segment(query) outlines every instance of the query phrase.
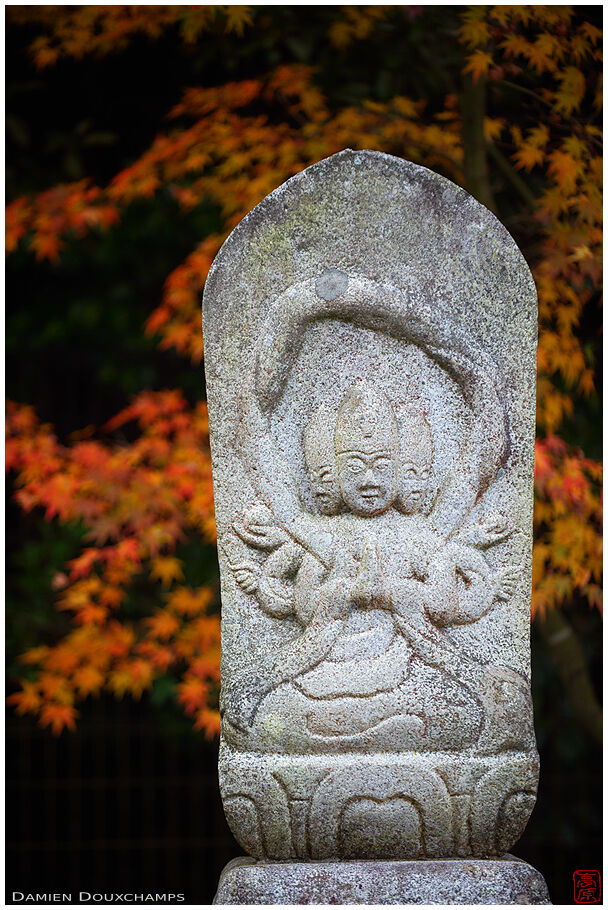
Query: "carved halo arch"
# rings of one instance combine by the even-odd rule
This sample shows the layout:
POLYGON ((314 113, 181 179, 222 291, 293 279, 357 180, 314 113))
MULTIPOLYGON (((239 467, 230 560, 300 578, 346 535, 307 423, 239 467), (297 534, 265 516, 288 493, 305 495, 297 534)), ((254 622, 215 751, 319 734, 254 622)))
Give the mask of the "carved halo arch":
POLYGON ((460 525, 479 497, 494 479, 509 453, 509 434, 499 370, 490 357, 447 316, 448 306, 439 308, 419 299, 415 293, 361 276, 330 269, 322 274, 292 285, 271 304, 255 351, 253 367, 243 387, 240 435, 241 449, 247 471, 257 492, 289 531, 296 495, 294 478, 273 447, 269 430, 270 416, 279 402, 289 374, 301 348, 307 328, 314 322, 335 319, 380 332, 417 346, 456 381, 473 418, 471 431, 461 448, 457 466, 439 495, 434 511, 449 516, 434 523, 448 536, 460 525), (272 478, 264 470, 264 464, 271 464, 272 478))

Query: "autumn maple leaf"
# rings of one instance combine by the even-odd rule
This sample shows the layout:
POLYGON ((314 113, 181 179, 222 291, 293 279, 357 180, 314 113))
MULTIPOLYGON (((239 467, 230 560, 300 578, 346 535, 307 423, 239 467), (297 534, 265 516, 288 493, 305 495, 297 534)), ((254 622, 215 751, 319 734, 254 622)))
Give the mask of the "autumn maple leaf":
POLYGON ((464 73, 470 73, 476 82, 482 76, 488 73, 489 69, 493 64, 493 56, 489 53, 478 48, 468 57, 467 62, 464 68, 464 73))
POLYGON ((15 705, 17 713, 21 715, 30 712, 37 712, 43 702, 37 684, 27 680, 20 680, 21 690, 7 697, 7 703, 11 705, 15 705))
POLYGON ((198 677, 190 676, 178 685, 178 700, 184 707, 188 714, 193 714, 206 705, 209 689, 208 685, 198 677))
POLYGON ((171 638, 179 628, 180 624, 177 618, 173 614, 166 610, 158 610, 155 615, 145 620, 148 627, 150 636, 158 639, 162 641, 171 638))
POLYGON ((76 689, 81 696, 86 696, 92 694, 98 694, 105 682, 105 675, 97 668, 89 665, 78 668, 74 673, 72 680, 76 689))
POLYGON ((208 737, 216 736, 220 734, 221 722, 219 712, 208 708, 202 708, 196 713, 196 717, 194 725, 194 729, 204 731, 208 737))
POLYGON ((51 702, 44 705, 41 710, 40 715, 40 723, 42 727, 50 726, 53 734, 57 736, 65 729, 74 730, 76 718, 79 716, 77 711, 72 705, 60 704, 51 702))
POLYGON ((149 576, 154 580, 160 580, 164 587, 169 587, 173 581, 183 580, 183 571, 181 561, 174 557, 167 556, 165 557, 158 557, 152 561, 152 568, 149 576))

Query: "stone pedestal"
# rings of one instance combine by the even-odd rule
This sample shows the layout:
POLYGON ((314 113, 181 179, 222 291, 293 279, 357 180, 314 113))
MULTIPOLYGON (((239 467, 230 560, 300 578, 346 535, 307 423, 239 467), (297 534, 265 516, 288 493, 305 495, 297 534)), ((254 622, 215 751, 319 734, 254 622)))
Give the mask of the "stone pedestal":
POLYGON ((227 865, 221 875, 214 904, 283 905, 314 904, 357 904, 364 905, 387 904, 403 905, 414 904, 551 904, 544 878, 530 865, 508 854, 500 859, 470 860, 466 859, 428 860, 277 863, 254 860, 248 857, 237 858, 227 865))

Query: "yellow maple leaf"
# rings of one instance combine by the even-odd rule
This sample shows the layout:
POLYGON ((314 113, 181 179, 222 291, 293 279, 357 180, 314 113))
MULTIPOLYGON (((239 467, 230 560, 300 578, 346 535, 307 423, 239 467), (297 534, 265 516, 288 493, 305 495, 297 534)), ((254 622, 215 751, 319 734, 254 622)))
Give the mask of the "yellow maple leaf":
POLYGON ((533 15, 532 7, 528 6, 507 6, 503 8, 508 12, 510 18, 514 21, 518 21, 525 26, 529 25, 533 15))
POLYGON ((160 580, 164 587, 169 587, 173 581, 183 580, 183 573, 181 561, 175 557, 167 556, 163 557, 158 557, 152 561, 151 566, 150 578, 153 580, 160 580))
POLYGON ((577 178, 580 172, 580 165, 572 155, 565 151, 558 149, 550 153, 549 158, 548 173, 553 177, 564 192, 568 194, 573 192, 575 188, 577 178))
POLYGON ((602 36, 602 30, 598 28, 590 22, 586 21, 580 27, 579 31, 587 37, 590 41, 593 44, 601 42, 602 36))
POLYGON ((544 124, 540 124, 528 131, 526 142, 536 148, 544 148, 549 141, 550 135, 548 127, 544 124))
POLYGON ((544 159, 544 154, 542 150, 531 145, 527 144, 516 151, 513 155, 517 168, 523 169, 529 172, 536 166, 542 164, 544 159))
POLYGON ((252 7, 248 6, 225 6, 224 11, 226 18, 226 32, 234 32, 240 37, 244 34, 245 27, 253 24, 251 13, 252 7))
POLYGON ((485 75, 493 64, 493 58, 491 54, 478 48, 468 57, 467 62, 464 68, 464 73, 470 73, 476 82, 482 75, 485 75))
POLYGON ((490 34, 487 22, 485 21, 486 9, 483 5, 477 7, 469 8, 462 17, 463 23, 458 31, 462 42, 470 48, 474 48, 481 45, 486 45, 490 38, 490 34))
POLYGON ((565 51, 564 46, 557 37, 549 33, 542 33, 536 39, 534 43, 529 45, 527 50, 526 55, 531 66, 540 74, 546 71, 552 72, 556 70, 558 62, 562 59, 565 51))
POLYGON ((585 94, 586 88, 586 84, 585 77, 581 71, 573 66, 567 66, 557 77, 561 87, 555 92, 554 101, 554 107, 556 111, 569 115, 575 110, 579 108, 585 94))
POLYGON ((513 33, 506 36, 499 46, 504 52, 506 57, 524 56, 528 56, 531 45, 523 36, 513 33))
POLYGON ((400 114, 409 119, 413 119, 418 117, 418 108, 416 103, 406 97, 400 96, 395 96, 392 102, 394 106, 400 114))
POLYGON ((22 654, 19 659, 23 664, 34 664, 41 663, 48 654, 49 652, 49 646, 42 645, 31 649, 22 654))
POLYGON ((486 140, 493 141, 499 139, 504 128, 504 120, 500 118, 496 118, 484 117, 484 135, 486 140))
POLYGON ((194 7, 184 7, 185 16, 181 24, 180 31, 185 42, 191 44, 195 43, 199 36, 207 27, 212 17, 212 13, 217 11, 217 8, 214 9, 207 6, 198 6, 194 7))

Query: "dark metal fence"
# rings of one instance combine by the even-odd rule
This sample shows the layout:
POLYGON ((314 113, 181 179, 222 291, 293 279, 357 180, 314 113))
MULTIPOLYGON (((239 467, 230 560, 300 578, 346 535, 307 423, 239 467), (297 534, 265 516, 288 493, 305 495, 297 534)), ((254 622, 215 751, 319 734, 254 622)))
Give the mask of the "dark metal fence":
POLYGON ((146 703, 100 701, 85 710, 76 734, 64 733, 58 739, 35 727, 29 720, 9 716, 7 724, 7 899, 15 892, 70 892, 75 903, 80 892, 183 893, 187 902, 206 904, 211 902, 222 866, 241 851, 229 832, 222 810, 217 781, 217 743, 207 743, 202 734, 195 734, 178 717, 162 717, 146 703))

